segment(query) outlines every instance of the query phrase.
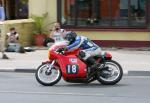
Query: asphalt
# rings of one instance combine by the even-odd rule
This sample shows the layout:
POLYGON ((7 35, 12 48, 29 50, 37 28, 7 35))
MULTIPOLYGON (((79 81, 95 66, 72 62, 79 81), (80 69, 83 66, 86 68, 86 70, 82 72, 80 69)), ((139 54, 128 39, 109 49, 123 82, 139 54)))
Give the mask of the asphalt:
MULTIPOLYGON (((123 69, 124 73, 124 75, 133 76, 150 76, 150 48, 103 48, 103 51, 109 51, 112 55, 114 60, 120 63, 123 69)), ((32 48, 36 51, 31 52, 21 53, 9 52, 5 52, 6 56, 10 59, 3 59, 1 55, 0 56, 0 72, 17 72, 30 73, 34 73, 39 65, 44 61, 48 60, 48 48, 44 47, 36 47, 32 48)))

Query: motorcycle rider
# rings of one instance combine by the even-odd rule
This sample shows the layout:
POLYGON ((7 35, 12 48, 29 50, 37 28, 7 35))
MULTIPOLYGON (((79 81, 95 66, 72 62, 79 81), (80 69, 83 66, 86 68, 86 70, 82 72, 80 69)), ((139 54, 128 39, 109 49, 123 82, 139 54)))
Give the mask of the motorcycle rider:
POLYGON ((93 57, 93 56, 100 55, 101 53, 101 48, 96 44, 90 40, 86 37, 82 36, 76 36, 78 35, 74 32, 71 31, 66 33, 64 38, 68 41, 69 41, 69 45, 67 45, 65 49, 68 51, 72 51, 77 49, 81 49, 81 51, 79 53, 79 57, 83 59, 82 60, 86 61, 88 63, 92 64, 91 68, 94 69, 98 67, 99 66, 101 65, 97 62, 96 61, 93 57))

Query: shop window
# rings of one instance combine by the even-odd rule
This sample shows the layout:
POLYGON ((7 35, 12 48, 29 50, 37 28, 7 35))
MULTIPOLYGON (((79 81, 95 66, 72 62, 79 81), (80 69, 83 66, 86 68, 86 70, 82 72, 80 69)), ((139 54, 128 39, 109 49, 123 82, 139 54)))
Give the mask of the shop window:
POLYGON ((111 18, 112 22, 112 26, 128 26, 128 19, 129 21, 128 10, 129 10, 128 7, 128 0, 113 0, 112 3, 111 15, 112 19, 111 18))
POLYGON ((97 26, 95 25, 109 26, 110 24, 110 8, 109 1, 111 0, 62 0, 62 9, 61 14, 62 12, 62 16, 61 20, 62 24, 69 25, 86 26, 90 25, 97 26))
POLYGON ((58 18, 62 25, 65 26, 82 27, 101 28, 107 28, 112 27, 110 28, 116 27, 118 28, 123 27, 127 28, 138 27, 145 27, 147 23, 146 19, 147 14, 146 9, 148 5, 146 4, 147 0, 58 0, 58 4, 59 4, 58 8, 58 12, 59 16, 58 18))
POLYGON ((146 9, 145 4, 146 6, 145 2, 146 4, 146 0, 131 0, 130 3, 131 1, 130 5, 131 15, 131 25, 134 26, 139 26, 142 25, 140 26, 145 25, 146 21, 146 9))
POLYGON ((16 11, 15 9, 16 13, 16 17, 19 16, 17 17, 21 19, 28 18, 28 0, 16 0, 16 11))
POLYGON ((28 0, 1 0, 5 11, 5 17, 6 15, 5 19, 7 20, 20 19, 24 19, 28 18, 28 0))

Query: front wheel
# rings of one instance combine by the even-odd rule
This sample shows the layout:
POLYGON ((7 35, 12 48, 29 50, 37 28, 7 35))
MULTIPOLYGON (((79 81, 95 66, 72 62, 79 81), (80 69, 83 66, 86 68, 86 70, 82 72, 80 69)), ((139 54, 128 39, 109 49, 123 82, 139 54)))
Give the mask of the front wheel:
POLYGON ((101 84, 108 85, 113 85, 119 82, 121 79, 123 75, 123 71, 121 65, 115 61, 111 60, 106 61, 104 64, 104 68, 106 69, 103 69, 97 73, 97 79, 101 84))
POLYGON ((54 85, 58 82, 60 81, 61 77, 61 72, 59 68, 60 67, 54 66, 52 67, 51 71, 48 71, 49 65, 51 64, 47 63, 45 64, 43 64, 39 66, 35 74, 36 80, 41 84, 45 86, 50 86, 54 85))

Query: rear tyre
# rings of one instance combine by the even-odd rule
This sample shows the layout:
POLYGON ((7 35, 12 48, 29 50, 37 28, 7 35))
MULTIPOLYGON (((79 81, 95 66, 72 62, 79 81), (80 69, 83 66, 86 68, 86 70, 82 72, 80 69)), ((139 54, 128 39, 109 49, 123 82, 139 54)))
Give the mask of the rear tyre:
POLYGON ((43 64, 39 66, 35 74, 36 80, 41 84, 45 86, 52 86, 59 82, 61 78, 62 75, 60 70, 59 67, 56 66, 52 67, 51 71, 49 72, 47 72, 47 70, 50 64, 48 62, 47 64, 43 64))
POLYGON ((121 66, 118 62, 111 60, 109 60, 105 62, 105 67, 107 67, 107 69, 104 69, 97 73, 97 79, 101 84, 108 85, 113 85, 117 83, 121 80, 123 75, 123 71, 121 66))

